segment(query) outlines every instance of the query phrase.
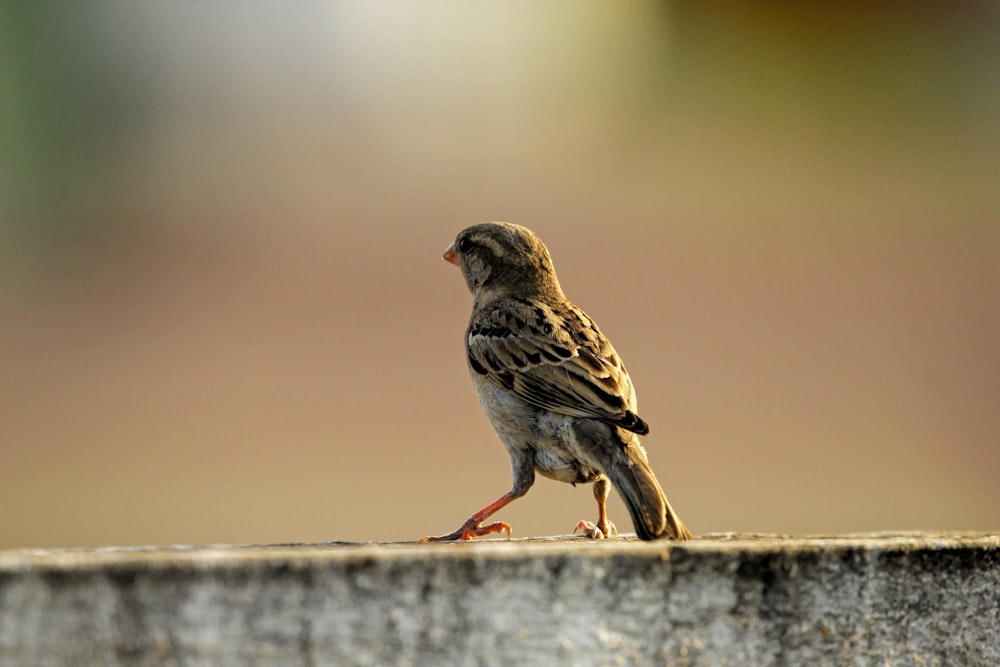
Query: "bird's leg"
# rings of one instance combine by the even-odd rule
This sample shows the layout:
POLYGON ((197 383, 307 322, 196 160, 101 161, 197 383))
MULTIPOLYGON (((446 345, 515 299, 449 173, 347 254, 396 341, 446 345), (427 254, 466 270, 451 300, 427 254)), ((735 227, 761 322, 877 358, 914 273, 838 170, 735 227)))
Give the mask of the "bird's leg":
POLYGON ((593 484, 593 492, 598 505, 598 516, 597 529, 601 531, 605 537, 617 536, 618 532, 616 526, 608 519, 607 514, 606 504, 610 489, 610 484, 607 478, 601 477, 593 484))
POLYGON ((467 540, 493 533, 504 532, 511 537, 511 526, 505 522, 496 522, 485 525, 479 525, 496 512, 520 496, 511 491, 477 512, 472 516, 457 530, 446 535, 425 537, 420 541, 433 542, 467 540))
POLYGON ((614 524, 607 519, 606 503, 609 493, 610 487, 608 479, 602 476, 593 483, 593 493, 598 505, 598 520, 596 524, 582 519, 577 525, 574 532, 581 532, 586 536, 596 540, 618 535, 618 531, 614 524))
POLYGON ((489 517, 510 503, 526 494, 534 481, 534 469, 530 459, 522 460, 518 456, 518 460, 513 460, 512 465, 514 481, 513 489, 474 514, 456 530, 446 535, 425 537, 421 538, 421 542, 435 542, 468 540, 494 533, 505 532, 509 538, 512 533, 511 526, 505 522, 497 522, 481 525, 489 517))

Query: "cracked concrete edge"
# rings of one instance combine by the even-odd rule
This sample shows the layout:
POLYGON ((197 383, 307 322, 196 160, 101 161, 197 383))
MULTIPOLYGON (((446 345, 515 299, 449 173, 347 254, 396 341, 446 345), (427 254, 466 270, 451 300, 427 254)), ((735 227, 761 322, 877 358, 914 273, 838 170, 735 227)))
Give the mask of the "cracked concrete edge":
POLYGON ((0 552, 0 665, 205 665, 284 664, 407 665, 574 664, 758 665, 819 664, 1000 664, 1000 535, 985 533, 883 533, 833 536, 709 535, 689 543, 644 543, 631 538, 599 542, 570 537, 433 544, 428 543, 137 547, 98 549, 23 549, 0 552))
POLYGON ((377 557, 381 559, 420 559, 460 555, 497 558, 521 558, 527 555, 605 555, 620 550, 640 555, 658 554, 667 559, 671 553, 706 554, 828 551, 846 549, 905 551, 915 549, 1000 549, 1000 532, 969 531, 961 532, 929 532, 907 531, 832 535, 798 536, 771 534, 719 533, 702 535, 690 542, 658 541, 644 543, 629 533, 613 540, 595 541, 581 536, 567 535, 536 538, 491 538, 452 543, 392 542, 352 542, 338 541, 317 543, 115 546, 96 548, 27 548, 0 550, 0 573, 30 570, 74 570, 127 565, 195 567, 201 569, 258 561, 325 561, 377 557))

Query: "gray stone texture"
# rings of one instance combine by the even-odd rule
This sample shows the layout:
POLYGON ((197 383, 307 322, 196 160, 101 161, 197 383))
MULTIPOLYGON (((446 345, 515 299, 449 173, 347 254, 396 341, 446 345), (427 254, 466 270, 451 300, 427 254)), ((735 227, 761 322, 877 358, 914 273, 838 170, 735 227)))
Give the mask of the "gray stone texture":
POLYGON ((60 665, 432 665, 1000 665, 1000 535, 915 533, 804 538, 719 534, 683 544, 622 539, 600 542, 568 537, 543 540, 492 540, 455 544, 353 544, 0 551, 0 663, 3 667, 60 665))

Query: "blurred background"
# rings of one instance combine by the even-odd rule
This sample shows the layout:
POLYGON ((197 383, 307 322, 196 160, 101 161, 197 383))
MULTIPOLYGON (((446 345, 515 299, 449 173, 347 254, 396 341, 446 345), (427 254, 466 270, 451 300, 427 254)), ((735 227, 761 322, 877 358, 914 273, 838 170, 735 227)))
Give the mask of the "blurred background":
MULTIPOLYGON (((481 412, 468 378, 461 342, 472 302, 458 271, 439 258, 459 230, 476 222, 501 219, 529 226, 547 242, 567 294, 599 322, 629 366, 651 434, 643 442, 672 503, 694 531, 843 532, 906 529, 999 529, 1000 519, 1000 9, 996 2, 700 3, 92 2, 0 3, 0 547, 173 543, 406 540, 447 532, 510 487, 509 459, 481 412)), ((562 534, 596 513, 590 490, 540 479, 529 494, 499 514, 519 536, 562 534)), ((623 532, 633 530, 617 496, 610 510, 623 532)))

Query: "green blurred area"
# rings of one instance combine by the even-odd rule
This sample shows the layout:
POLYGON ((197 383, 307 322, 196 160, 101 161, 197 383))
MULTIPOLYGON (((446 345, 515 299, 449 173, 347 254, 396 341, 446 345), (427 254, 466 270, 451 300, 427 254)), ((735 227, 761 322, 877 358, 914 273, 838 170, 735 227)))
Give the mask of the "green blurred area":
MULTIPOLYGON (((611 335, 635 377, 653 465, 682 517, 697 530, 768 530, 805 533, 902 528, 996 528, 1000 522, 1000 492, 991 477, 1000 460, 1000 14, 996 3, 619 3, 238 3, 0 2, 0 508, 0 546, 167 542, 406 539, 447 530, 507 489, 507 458, 482 417, 465 374, 460 342, 469 303, 460 280, 436 259, 461 227, 491 218, 530 225, 548 242, 566 289, 611 335)), ((542 481, 504 516, 523 534, 563 532, 592 511, 588 493, 542 481)))

